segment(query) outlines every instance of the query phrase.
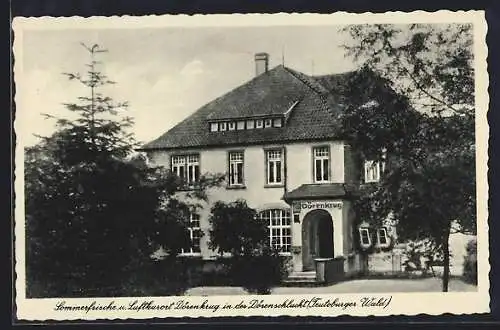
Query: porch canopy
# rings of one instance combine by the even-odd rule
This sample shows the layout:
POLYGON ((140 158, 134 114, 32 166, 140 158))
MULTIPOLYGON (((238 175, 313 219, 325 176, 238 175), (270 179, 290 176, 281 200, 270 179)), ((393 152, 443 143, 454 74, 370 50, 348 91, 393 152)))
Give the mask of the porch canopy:
POLYGON ((331 183, 327 184, 304 184, 293 190, 284 194, 284 199, 289 205, 295 200, 305 200, 328 199, 349 198, 355 196, 357 190, 353 184, 337 183, 331 183))

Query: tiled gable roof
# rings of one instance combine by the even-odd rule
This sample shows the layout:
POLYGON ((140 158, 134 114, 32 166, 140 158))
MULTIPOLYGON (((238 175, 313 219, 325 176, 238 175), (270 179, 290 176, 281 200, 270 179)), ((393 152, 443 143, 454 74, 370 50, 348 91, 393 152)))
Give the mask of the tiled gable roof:
POLYGON ((342 111, 338 99, 338 93, 332 82, 345 74, 318 77, 311 77, 280 65, 256 77, 244 84, 205 105, 190 116, 156 139, 143 146, 141 150, 188 148, 281 142, 286 142, 334 138, 338 136, 339 128, 338 114, 342 111), (247 118, 274 115, 282 115, 293 106, 285 125, 280 128, 272 128, 215 132, 209 132, 209 122, 226 119, 247 118))
POLYGON ((246 118, 273 115, 281 115, 285 113, 304 91, 304 86, 291 75, 285 73, 286 69, 282 66, 279 66, 274 69, 260 75, 209 103, 202 108, 212 109, 205 119, 210 120, 229 119, 246 118))

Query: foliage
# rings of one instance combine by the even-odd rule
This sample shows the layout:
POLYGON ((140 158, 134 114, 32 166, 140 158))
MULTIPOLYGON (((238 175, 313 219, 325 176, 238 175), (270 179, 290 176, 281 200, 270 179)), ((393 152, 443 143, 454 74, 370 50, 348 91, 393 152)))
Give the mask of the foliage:
POLYGON ((190 283, 187 278, 187 268, 182 259, 171 259, 169 258, 164 260, 146 260, 130 274, 119 289, 117 296, 137 296, 141 297, 150 296, 165 296, 182 295, 188 288, 190 283))
POLYGON ((241 286, 251 293, 262 294, 270 294, 272 287, 278 285, 283 278, 287 276, 288 270, 287 259, 279 254, 277 250, 267 246, 263 246, 253 255, 245 255, 237 256, 229 260, 229 266, 228 275, 236 285, 241 286))
POLYGON ((448 25, 420 25, 400 26, 379 24, 350 26, 344 30, 352 37, 352 44, 345 45, 347 54, 362 62, 362 69, 350 76, 345 93, 346 109, 342 116, 345 138, 360 150, 362 158, 386 162, 385 168, 380 184, 367 184, 360 188, 360 198, 356 204, 360 218, 368 222, 379 224, 389 216, 397 220, 398 238, 402 240, 429 238, 436 249, 442 251, 444 260, 443 290, 447 292, 449 272, 449 253, 448 238, 453 229, 473 234, 476 230, 475 171, 475 134, 471 26, 458 24, 448 25), (453 223, 459 224, 456 228, 452 228, 453 223))
POLYGON ((217 202, 212 206, 210 221, 212 229, 210 233, 210 247, 217 250, 221 254, 230 253, 231 257, 226 259, 226 270, 232 284, 242 286, 250 292, 264 294, 270 293, 271 287, 280 282, 286 274, 287 270, 285 259, 279 255, 279 251, 269 246, 267 223, 259 217, 256 211, 248 206, 244 200, 238 200, 232 203, 217 202))
POLYGON ((211 225, 209 246, 222 255, 225 252, 230 253, 234 256, 245 255, 252 255, 257 251, 260 246, 265 245, 268 239, 267 227, 267 223, 257 215, 256 211, 248 206, 245 200, 238 200, 231 203, 225 203, 221 201, 216 202, 211 209, 211 216, 209 220, 211 225))
POLYGON ((100 87, 111 83, 106 76, 97 70, 96 54, 106 52, 97 45, 90 47, 85 46, 91 57, 86 74, 66 73, 70 81, 79 81, 88 91, 89 96, 80 96, 77 103, 67 103, 66 108, 77 116, 75 120, 56 118, 57 130, 52 136, 43 138, 41 143, 25 151, 25 200, 27 228, 27 259, 28 295, 100 295, 115 294, 116 290, 109 289, 120 285, 130 280, 130 276, 142 266, 149 267, 149 256, 161 245, 173 256, 182 248, 189 247, 190 243, 186 227, 189 215, 206 196, 205 189, 219 180, 205 175, 196 190, 187 194, 187 201, 182 201, 177 197, 182 184, 175 175, 161 167, 149 167, 142 155, 132 155, 135 144, 133 136, 126 131, 134 121, 123 114, 127 109, 127 103, 118 103, 100 93, 100 87), (36 292, 30 291, 30 287, 37 288, 36 292))
MULTIPOLYGON (((28 277, 48 281, 73 281, 76 287, 85 288, 85 294, 92 294, 102 288, 121 281, 124 271, 134 263, 147 259, 154 247, 152 239, 160 230, 159 214, 164 214, 160 207, 160 195, 164 193, 163 185, 169 181, 163 181, 151 171, 139 170, 128 162, 112 159, 95 164, 91 162, 76 164, 72 166, 58 163, 56 157, 45 160, 35 160, 26 164, 26 201, 28 249, 28 277)), ((180 226, 175 219, 175 227, 180 226)))
POLYGON ((404 252, 406 259, 404 263, 405 271, 421 270, 427 272, 432 263, 437 262, 441 262, 443 259, 442 253, 435 245, 431 239, 421 239, 407 242, 404 252))
POLYGON ((374 24, 372 25, 351 25, 343 30, 352 38, 352 43, 344 45, 348 54, 366 66, 372 69, 394 83, 394 88, 398 93, 411 99, 413 104, 439 114, 446 110, 456 113, 472 109, 474 102, 474 88, 473 51, 472 24, 414 24, 408 25, 374 24))
POLYGON ((477 286, 477 243, 476 239, 471 239, 468 243, 466 247, 466 256, 464 257, 463 276, 465 281, 469 283, 476 284, 477 286))

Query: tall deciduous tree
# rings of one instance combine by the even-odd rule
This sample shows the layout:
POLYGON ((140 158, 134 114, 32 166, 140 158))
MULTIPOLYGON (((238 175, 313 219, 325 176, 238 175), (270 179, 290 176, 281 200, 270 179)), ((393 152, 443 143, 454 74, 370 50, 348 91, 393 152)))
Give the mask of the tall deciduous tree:
POLYGON ((388 217, 396 218, 400 237, 406 239, 431 238, 435 246, 442 252, 444 260, 443 291, 448 291, 449 271, 449 234, 456 230, 469 233, 476 232, 474 79, 471 26, 459 24, 445 25, 414 25, 407 26, 387 25, 362 25, 350 26, 345 29, 352 41, 345 45, 347 54, 360 62, 362 69, 351 76, 346 93, 346 110, 343 116, 346 137, 362 151, 364 158, 387 162, 380 184, 363 186, 358 205, 360 216, 367 221, 379 222, 388 217))

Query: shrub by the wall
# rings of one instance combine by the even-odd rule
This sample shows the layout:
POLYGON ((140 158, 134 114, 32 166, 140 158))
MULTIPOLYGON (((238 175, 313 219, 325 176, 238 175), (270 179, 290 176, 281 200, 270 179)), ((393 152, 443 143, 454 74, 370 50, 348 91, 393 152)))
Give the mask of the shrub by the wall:
POLYGON ((131 269, 123 276, 127 278, 123 283, 120 292, 116 295, 127 296, 163 296, 182 295, 189 286, 189 280, 187 272, 189 265, 185 264, 182 259, 170 258, 166 258, 161 260, 148 260, 135 269, 131 269))
POLYGON ((273 287, 281 283, 281 280, 287 275, 288 269, 287 264, 289 259, 280 255, 277 251, 267 247, 260 252, 254 255, 247 255, 234 257, 229 262, 229 275, 235 285, 241 286, 250 293, 261 294, 270 294, 273 287))
POLYGON ((477 243, 476 239, 471 239, 468 243, 466 247, 466 256, 464 257, 463 276, 464 280, 468 283, 477 284, 477 243))

